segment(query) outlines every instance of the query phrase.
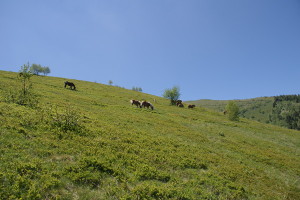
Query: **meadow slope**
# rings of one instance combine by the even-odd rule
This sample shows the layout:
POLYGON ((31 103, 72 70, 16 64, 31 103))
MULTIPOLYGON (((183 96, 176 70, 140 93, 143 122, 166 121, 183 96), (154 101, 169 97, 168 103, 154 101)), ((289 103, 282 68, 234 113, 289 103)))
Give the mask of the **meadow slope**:
MULTIPOLYGON (((260 121, 258 122, 270 123, 270 115, 272 115, 272 111, 273 107, 274 97, 257 97, 259 98, 246 99, 238 100, 234 100, 238 106, 240 111, 240 116, 246 118, 253 120, 260 121)), ((194 104, 198 106, 204 107, 218 112, 222 112, 224 111, 227 104, 228 104, 228 100, 215 100, 201 99, 203 100, 189 101, 185 103, 187 103, 194 104)))
POLYGON ((64 88, 64 78, 37 76, 32 77, 33 88, 39 99, 39 106, 32 108, 6 102, 6 98, 12 90, 19 87, 16 80, 18 73, 0 71, 0 199, 153 199, 296 199, 300 199, 300 132, 245 119, 235 122, 230 121, 221 113, 199 107, 192 109, 171 106, 168 100, 152 95, 102 84, 76 80, 68 80, 76 83, 77 91, 64 88), (136 108, 129 103, 129 99, 147 100, 151 102, 155 99, 154 110, 136 108))

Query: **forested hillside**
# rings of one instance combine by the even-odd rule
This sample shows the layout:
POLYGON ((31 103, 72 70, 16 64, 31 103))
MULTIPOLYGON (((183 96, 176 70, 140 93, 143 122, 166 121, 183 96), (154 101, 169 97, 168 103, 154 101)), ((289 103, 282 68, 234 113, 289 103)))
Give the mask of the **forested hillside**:
POLYGON ((27 83, 25 77, 13 72, 0 71, 0 199, 133 199, 176 199, 180 200, 205 199, 300 199, 300 132, 242 118, 237 122, 230 121, 221 113, 199 106, 192 109, 171 106, 169 100, 144 93, 96 83, 52 77, 39 76, 33 75, 27 83), (154 106, 154 110, 132 106, 130 99, 150 101, 154 106), (64 85, 66 80, 76 85, 76 89, 64 85))

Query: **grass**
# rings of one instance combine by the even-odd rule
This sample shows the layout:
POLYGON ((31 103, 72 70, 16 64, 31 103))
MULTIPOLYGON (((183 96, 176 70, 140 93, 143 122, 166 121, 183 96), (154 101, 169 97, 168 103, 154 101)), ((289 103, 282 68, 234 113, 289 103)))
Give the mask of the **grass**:
MULTIPOLYGON (((257 98, 240 100, 235 100, 239 108, 240 112, 240 116, 243 117, 265 123, 269 123, 270 121, 269 117, 272 113, 274 98, 272 97, 261 97, 257 98)), ((211 100, 203 99, 205 100, 190 101, 185 103, 193 104, 217 111, 218 112, 223 112, 228 102, 227 100, 211 100)))
POLYGON ((64 88, 64 78, 37 76, 32 77, 33 88, 39 99, 39 104, 35 109, 11 103, 4 102, 6 91, 11 87, 15 87, 17 73, 0 71, 0 154, 0 199, 199 199, 300 199, 300 185, 299 181, 300 169, 300 138, 299 131, 291 130, 257 122, 242 118, 239 123, 230 121, 222 114, 202 107, 191 109, 170 106, 168 100, 148 94, 101 84, 76 80, 69 80, 76 84, 77 91, 64 88), (147 100, 151 102, 155 98, 154 110, 137 108, 129 103, 129 99, 147 100), (73 118, 71 122, 66 120, 73 118))

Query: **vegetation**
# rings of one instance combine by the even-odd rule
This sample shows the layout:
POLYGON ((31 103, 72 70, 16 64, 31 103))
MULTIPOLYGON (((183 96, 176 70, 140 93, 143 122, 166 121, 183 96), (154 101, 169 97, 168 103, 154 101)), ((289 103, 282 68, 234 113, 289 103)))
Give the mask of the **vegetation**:
POLYGON ((176 101, 179 100, 181 94, 180 93, 180 88, 177 86, 172 87, 174 88, 169 89, 165 89, 164 94, 163 92, 163 97, 169 99, 171 103, 171 105, 176 105, 176 101))
POLYGON ((38 102, 37 95, 33 92, 32 85, 31 77, 33 76, 32 72, 29 69, 29 63, 28 65, 24 64, 21 68, 18 75, 16 76, 15 81, 8 85, 2 88, 3 97, 4 97, 3 101, 10 103, 15 103, 21 105, 29 106, 33 107, 37 105, 38 102))
POLYGON ((44 73, 42 74, 46 75, 50 73, 50 68, 48 67, 43 67, 39 64, 32 64, 30 68, 30 70, 33 74, 38 75, 41 73, 44 73))
POLYGON ((209 110, 198 106, 194 109, 180 108, 169 105, 169 100, 142 93, 101 84, 76 80, 77 91, 64 89, 64 79, 51 77, 32 76, 30 80, 34 86, 33 91, 40 97, 37 107, 23 106, 15 103, 5 101, 6 88, 16 82, 18 74, 0 70, 0 199, 133 199, 239 199, 300 199, 299 185, 300 163, 300 136, 299 131, 287 129, 242 118, 238 121, 231 121, 221 113, 209 110), (157 99, 154 110, 137 108, 129 103, 129 99, 153 99, 157 99))
MULTIPOLYGON (((248 99, 242 100, 234 100, 237 105, 239 108, 239 116, 242 117, 266 123, 270 123, 269 114, 273 113, 272 112, 274 99, 273 97, 261 97, 259 98, 248 99)), ((229 100, 197 100, 199 101, 194 101, 186 102, 192 104, 193 104, 217 111, 218 112, 222 112, 224 111, 227 104, 228 104, 229 100)))
MULTIPOLYGON (((234 100, 239 108, 239 116, 242 117, 247 117, 245 118, 256 120, 260 122, 269 123, 292 129, 300 130, 300 95, 279 95, 281 96, 270 97, 266 97, 250 99, 242 100, 234 100)), ((202 106, 219 112, 223 112, 226 105, 229 101, 207 100, 200 100, 198 101, 192 101, 187 103, 193 103, 199 106, 202 106)))
POLYGON ((135 91, 142 92, 142 88, 140 87, 132 87, 132 90, 135 91))
POLYGON ((280 125, 287 128, 300 130, 300 95, 280 95, 282 96, 278 96, 274 97, 274 101, 273 106, 272 115, 270 115, 270 121, 271 123, 280 125))
POLYGON ((236 103, 234 102, 236 101, 229 101, 228 104, 227 103, 225 110, 227 111, 225 111, 228 116, 228 119, 232 121, 239 121, 239 109, 236 103))

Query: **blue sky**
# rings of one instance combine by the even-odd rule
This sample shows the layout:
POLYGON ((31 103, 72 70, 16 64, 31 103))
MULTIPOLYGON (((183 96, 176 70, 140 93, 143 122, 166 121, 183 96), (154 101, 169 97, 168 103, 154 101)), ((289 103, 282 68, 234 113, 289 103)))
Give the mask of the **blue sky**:
POLYGON ((145 93, 161 96, 165 88, 180 86, 182 100, 213 99, 240 99, 287 94, 300 94, 300 0, 50 0, 0 0, 0 70, 13 71, 18 71, 22 65, 28 62, 51 67, 51 76, 82 80, 107 84, 110 79, 116 85, 130 89, 134 86, 142 88, 145 93))

